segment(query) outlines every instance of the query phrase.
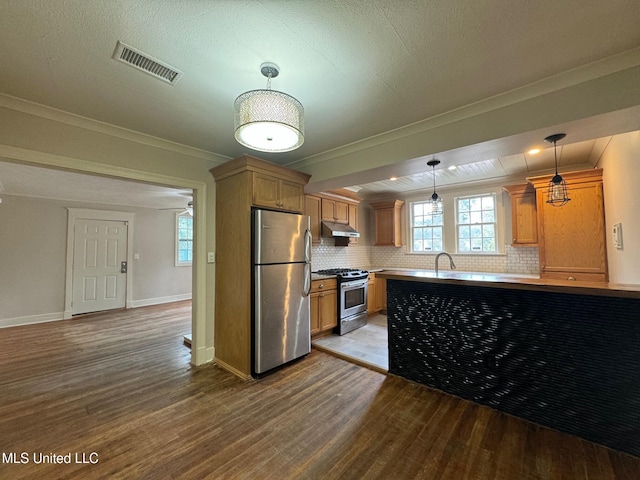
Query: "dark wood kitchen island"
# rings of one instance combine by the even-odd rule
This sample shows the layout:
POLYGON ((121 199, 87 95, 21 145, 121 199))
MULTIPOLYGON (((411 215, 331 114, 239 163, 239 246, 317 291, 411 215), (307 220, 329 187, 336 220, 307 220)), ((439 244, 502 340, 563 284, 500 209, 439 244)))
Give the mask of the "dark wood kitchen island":
POLYGON ((493 408, 640 457, 640 288, 604 284, 519 278, 506 275, 442 272, 437 276, 432 272, 386 270, 375 274, 387 280, 387 304, 389 336, 389 373, 396 375, 493 408))

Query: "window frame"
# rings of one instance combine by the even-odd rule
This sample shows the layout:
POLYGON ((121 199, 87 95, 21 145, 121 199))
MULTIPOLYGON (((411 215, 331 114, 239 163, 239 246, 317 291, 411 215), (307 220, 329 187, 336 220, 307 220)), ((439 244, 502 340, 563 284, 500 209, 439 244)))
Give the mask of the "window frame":
MULTIPOLYGON (((409 253, 414 254, 435 254, 446 251, 445 244, 445 211, 446 209, 443 205, 443 212, 437 215, 431 214, 431 217, 441 217, 441 223, 436 224, 416 226, 414 223, 414 206, 418 204, 428 205, 431 201, 430 197, 429 199, 419 199, 409 202, 409 242, 408 240, 409 248, 409 253), (441 249, 439 250, 431 249, 433 250, 414 250, 414 232, 416 228, 423 229, 428 228, 432 233, 434 227, 440 227, 442 232, 441 241, 441 249)), ((433 233, 430 238, 433 242, 433 233)))
POLYGON ((175 266, 181 267, 184 266, 192 266, 193 262, 193 247, 194 237, 193 216, 188 214, 187 212, 176 212, 175 229, 175 254, 174 256, 175 266), (180 233, 180 218, 187 218, 191 219, 191 225, 190 230, 191 234, 191 238, 181 238, 180 233), (191 250, 191 259, 188 261, 180 261, 180 242, 184 242, 189 240, 191 244, 190 252, 191 250))
MULTIPOLYGON (((497 193, 490 191, 488 192, 457 196, 454 199, 454 225, 456 253, 464 255, 495 255, 500 253, 499 244, 500 246, 500 229, 497 193), (483 197, 491 197, 493 202, 493 221, 485 221, 483 219, 479 222, 460 223, 460 202, 464 200, 478 199, 482 202, 483 197), (480 225, 482 232, 480 237, 471 237, 471 235, 467 238, 481 238, 483 245, 483 250, 472 250, 471 244, 468 251, 460 250, 460 244, 461 238, 460 231, 460 227, 466 225, 470 228, 475 225, 480 225), (484 238, 493 238, 494 246, 494 250, 484 250, 484 238), (493 225, 493 237, 484 237, 484 225, 493 225)), ((483 211, 482 206, 480 210, 481 216, 483 211)), ((470 213, 474 211, 469 210, 470 213)))

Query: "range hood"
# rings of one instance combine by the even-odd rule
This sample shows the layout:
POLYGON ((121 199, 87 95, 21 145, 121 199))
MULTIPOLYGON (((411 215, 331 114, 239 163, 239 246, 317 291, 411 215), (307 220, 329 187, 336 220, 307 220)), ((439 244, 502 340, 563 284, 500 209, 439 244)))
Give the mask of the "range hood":
POLYGON ((359 233, 349 225, 333 222, 326 221, 322 221, 321 236, 326 237, 360 237, 359 233))

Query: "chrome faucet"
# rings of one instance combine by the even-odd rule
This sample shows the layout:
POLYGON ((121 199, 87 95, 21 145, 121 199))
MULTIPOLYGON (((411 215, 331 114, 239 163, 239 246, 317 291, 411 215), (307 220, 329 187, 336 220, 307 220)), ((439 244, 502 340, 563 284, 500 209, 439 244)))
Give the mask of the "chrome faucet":
POLYGON ((446 252, 442 252, 438 254, 437 254, 435 258, 435 269, 436 277, 438 274, 438 263, 439 259, 442 255, 446 255, 449 258, 450 262, 450 266, 451 270, 455 270, 456 268, 455 264, 450 254, 446 252))

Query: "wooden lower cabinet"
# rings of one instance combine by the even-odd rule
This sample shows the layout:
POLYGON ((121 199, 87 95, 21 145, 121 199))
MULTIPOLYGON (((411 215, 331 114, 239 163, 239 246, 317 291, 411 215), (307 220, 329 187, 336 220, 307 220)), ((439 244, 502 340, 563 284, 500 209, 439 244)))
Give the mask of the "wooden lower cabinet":
POLYGON ((376 278, 375 287, 376 308, 381 312, 386 313, 387 307, 387 298, 386 279, 380 278, 376 278))
POLYGON ((313 280, 310 296, 310 307, 311 335, 313 336, 325 331, 330 330, 337 326, 337 279, 325 279, 321 280, 313 280))
POLYGON ((371 315, 378 312, 378 308, 376 294, 375 295, 376 290, 375 285, 376 287, 376 278, 374 273, 369 274, 367 285, 368 285, 367 298, 367 314, 371 315))
POLYGON ((370 273, 368 281, 367 314, 370 315, 380 312, 386 312, 386 279, 376 277, 374 273, 370 273))

